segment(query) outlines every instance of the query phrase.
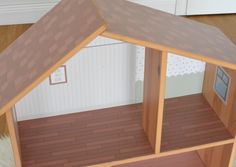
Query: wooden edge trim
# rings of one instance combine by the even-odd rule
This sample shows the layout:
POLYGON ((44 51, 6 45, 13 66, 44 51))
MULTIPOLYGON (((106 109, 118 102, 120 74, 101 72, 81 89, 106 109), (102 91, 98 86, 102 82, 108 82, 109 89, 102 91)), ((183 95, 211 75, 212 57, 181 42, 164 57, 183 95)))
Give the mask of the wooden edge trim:
POLYGON ((13 153, 14 158, 16 167, 22 167, 21 156, 19 143, 16 131, 15 126, 12 110, 8 110, 6 113, 6 119, 9 132, 11 142, 13 153))
POLYGON ((182 153, 188 152, 204 149, 214 147, 223 145, 230 144, 234 143, 234 139, 229 139, 227 140, 219 141, 211 143, 200 145, 192 147, 180 149, 171 151, 168 151, 160 153, 161 156, 166 156, 182 153))
POLYGON ((212 143, 196 146, 188 148, 181 149, 172 151, 164 152, 158 154, 154 154, 143 156, 121 160, 111 162, 103 163, 95 165, 87 166, 88 167, 110 167, 118 165, 126 164, 140 161, 147 160, 155 158, 157 158, 174 155, 178 154, 183 153, 194 151, 202 149, 209 148, 222 145, 228 144, 232 144, 234 141, 234 139, 228 139, 230 140, 226 140, 212 143))
POLYGON ((151 155, 142 156, 133 158, 126 159, 124 160, 120 160, 111 162, 103 163, 95 165, 87 166, 88 167, 111 167, 113 166, 125 164, 135 162, 146 160, 153 159, 151 158, 155 158, 159 155, 155 154, 151 154, 151 155))
POLYGON ((158 108, 157 119, 156 136, 155 153, 157 154, 161 152, 161 140, 162 136, 163 122, 164 104, 165 99, 165 95, 166 79, 167 65, 167 61, 168 53, 164 51, 162 51, 161 56, 160 77, 159 96, 158 108))
POLYGON ((233 167, 234 162, 235 158, 236 148, 236 137, 235 137, 233 146, 230 159, 229 164, 229 166, 227 167, 233 167))
POLYGON ((236 65, 234 64, 219 60, 212 58, 207 57, 203 55, 197 54, 195 54, 181 50, 176 49, 174 48, 166 47, 166 46, 153 43, 136 39, 123 35, 113 33, 108 31, 104 31, 101 35, 105 37, 123 41, 147 47, 159 50, 161 50, 179 55, 190 58, 213 64, 216 65, 225 67, 231 69, 236 70, 236 65))
POLYGON ((90 42, 104 31, 105 31, 107 27, 108 26, 104 23, 100 28, 89 36, 83 41, 75 48, 66 55, 53 66, 48 70, 44 73, 38 78, 30 85, 24 90, 21 92, 11 100, 4 106, 0 109, 0 116, 2 115, 13 107, 17 102, 19 100, 23 97, 39 84, 45 79, 59 67, 63 64, 69 59, 73 56, 80 50, 90 42))

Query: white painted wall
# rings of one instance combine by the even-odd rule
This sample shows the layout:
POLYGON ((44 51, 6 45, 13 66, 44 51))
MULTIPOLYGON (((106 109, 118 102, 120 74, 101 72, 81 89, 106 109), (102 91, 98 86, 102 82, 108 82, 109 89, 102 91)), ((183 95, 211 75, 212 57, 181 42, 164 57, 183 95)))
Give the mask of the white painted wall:
POLYGON ((19 102, 16 105, 17 114, 18 120, 23 120, 62 114, 67 114, 73 112, 77 112, 89 110, 97 108, 111 107, 112 106, 129 104, 135 102, 135 94, 134 90, 135 82, 135 46, 117 41, 104 39, 100 37, 89 45, 89 48, 85 48, 66 63, 68 82, 67 84, 53 85, 49 85, 49 80, 47 79, 19 102), (97 45, 105 45, 103 46, 95 46, 97 45))
POLYGON ((188 0, 176 0, 176 9, 175 14, 178 15, 186 15, 186 11, 187 5, 188 0))
POLYGON ((129 0, 129 1, 143 5, 156 9, 166 12, 173 14, 175 14, 176 6, 176 0, 129 0))
POLYGON ((212 14, 229 13, 236 13, 236 0, 200 0, 188 0, 187 5, 187 9, 186 14, 189 15, 193 15, 208 14, 212 14))
POLYGON ((58 0, 0 0, 0 25, 22 24, 33 23, 37 21, 51 9, 60 1, 58 0))

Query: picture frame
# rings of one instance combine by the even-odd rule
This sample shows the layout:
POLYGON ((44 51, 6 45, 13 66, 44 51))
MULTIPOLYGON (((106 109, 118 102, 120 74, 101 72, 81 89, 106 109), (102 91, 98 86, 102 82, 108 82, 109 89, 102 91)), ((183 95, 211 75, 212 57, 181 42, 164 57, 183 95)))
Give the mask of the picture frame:
POLYGON ((67 83, 67 72, 66 65, 63 65, 61 66, 49 76, 49 81, 50 85, 54 85, 63 84, 67 83))

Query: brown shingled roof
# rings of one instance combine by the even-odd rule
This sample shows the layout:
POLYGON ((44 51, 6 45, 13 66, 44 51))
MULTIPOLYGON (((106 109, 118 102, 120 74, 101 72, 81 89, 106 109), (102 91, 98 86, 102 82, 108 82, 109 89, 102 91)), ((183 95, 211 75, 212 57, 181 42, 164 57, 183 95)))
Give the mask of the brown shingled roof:
POLYGON ((91 0, 63 0, 46 15, 23 34, 5 50, 0 55, 0 115, 15 104, 18 100, 36 86, 52 72, 57 69, 60 65, 64 63, 72 56, 85 46, 102 32, 105 30, 106 25, 99 15, 96 8, 91 0))
POLYGON ((16 102, 30 91, 58 67, 65 62, 77 52, 92 40, 99 35, 121 40, 149 47, 174 53, 234 69, 236 69, 236 46, 217 28, 179 17, 146 7, 123 0, 62 0, 59 4, 35 24, 4 51, 0 55, 0 115, 13 106, 16 102))
POLYGON ((186 18, 180 17, 157 10, 123 0, 116 0, 111 2, 110 0, 96 0, 97 6, 101 14, 107 23, 108 27, 107 29, 103 34, 104 36, 121 40, 149 47, 156 49, 178 54, 184 56, 200 60, 214 64, 218 64, 229 68, 236 69, 236 47, 218 28, 197 22, 186 18))

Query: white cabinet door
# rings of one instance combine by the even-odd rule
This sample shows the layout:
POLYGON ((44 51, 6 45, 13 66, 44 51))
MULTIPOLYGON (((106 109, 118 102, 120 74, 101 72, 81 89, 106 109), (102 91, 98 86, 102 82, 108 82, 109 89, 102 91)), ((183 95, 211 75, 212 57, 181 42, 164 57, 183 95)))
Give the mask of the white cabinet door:
POLYGON ((175 14, 176 2, 176 0, 129 0, 129 1, 137 3, 143 5, 156 9, 164 11, 170 13, 175 14))
POLYGON ((0 5, 21 5, 30 4, 28 5, 37 4, 47 4, 54 3, 52 4, 60 2, 60 0, 2 0, 2 1, 0 0, 0 5))
POLYGON ((212 14, 229 13, 236 13, 236 0, 188 0, 187 5, 187 15, 191 15, 206 14, 212 14))

